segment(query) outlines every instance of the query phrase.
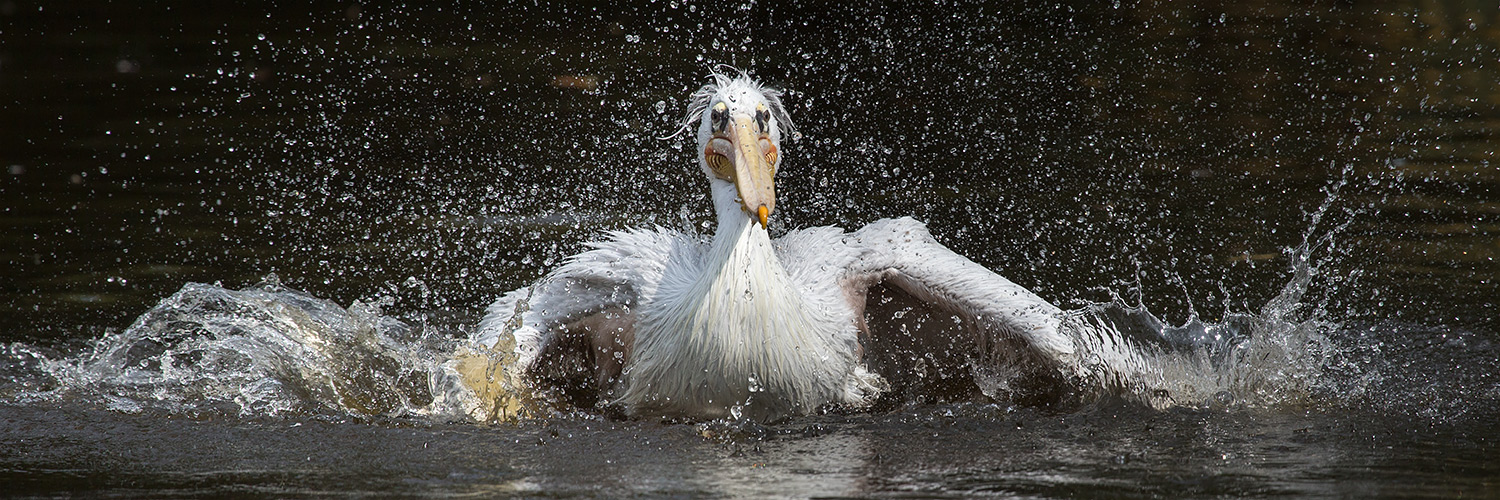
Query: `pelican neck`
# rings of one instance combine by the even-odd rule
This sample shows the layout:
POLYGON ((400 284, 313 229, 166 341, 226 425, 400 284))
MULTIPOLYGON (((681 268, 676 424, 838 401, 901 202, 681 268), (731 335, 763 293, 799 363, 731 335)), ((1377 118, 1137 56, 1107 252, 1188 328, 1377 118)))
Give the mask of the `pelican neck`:
POLYGON ((764 228, 758 228, 759 224, 749 213, 745 212, 739 200, 736 188, 732 183, 714 179, 712 183, 712 194, 716 211, 717 220, 713 240, 713 246, 717 248, 732 247, 747 239, 746 238, 759 232, 769 241, 769 236, 764 228))

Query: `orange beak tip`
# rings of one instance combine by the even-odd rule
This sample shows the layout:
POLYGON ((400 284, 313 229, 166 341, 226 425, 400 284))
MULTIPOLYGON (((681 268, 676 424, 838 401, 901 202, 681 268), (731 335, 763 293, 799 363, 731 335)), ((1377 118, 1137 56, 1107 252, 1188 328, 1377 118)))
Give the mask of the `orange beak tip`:
POLYGON ((760 205, 757 210, 757 214, 760 222, 763 228, 766 228, 768 225, 768 219, 769 209, 764 205, 760 205))

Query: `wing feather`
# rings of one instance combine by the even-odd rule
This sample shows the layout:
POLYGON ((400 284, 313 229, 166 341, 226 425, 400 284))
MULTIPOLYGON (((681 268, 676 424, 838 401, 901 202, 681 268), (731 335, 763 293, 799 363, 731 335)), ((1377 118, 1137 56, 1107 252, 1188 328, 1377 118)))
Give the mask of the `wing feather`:
POLYGON ((657 228, 611 232, 606 239, 588 244, 591 249, 576 255, 534 284, 505 294, 489 306, 470 342, 477 347, 494 349, 513 344, 517 357, 513 372, 522 373, 538 368, 541 360, 557 361, 572 358, 582 360, 590 370, 612 371, 615 375, 623 361, 612 363, 595 362, 593 349, 608 355, 616 351, 628 353, 634 325, 633 310, 643 298, 653 296, 659 284, 667 262, 676 251, 700 244, 687 235, 657 228))
MULTIPOLYGON (((879 220, 851 234, 846 242, 861 251, 859 258, 849 266, 848 281, 860 291, 877 284, 893 285, 920 301, 959 317, 978 352, 971 357, 976 376, 987 394, 993 389, 1015 391, 1015 383, 1039 377, 1031 386, 1055 390, 1060 383, 1079 390, 1126 383, 1146 371, 1146 363, 1134 346, 1107 328, 1094 327, 1055 306, 1025 288, 946 248, 934 239, 924 224, 909 218, 879 220)), ((864 304, 856 304, 857 310, 864 311, 864 304)), ((854 294, 863 299, 865 292, 854 294)))

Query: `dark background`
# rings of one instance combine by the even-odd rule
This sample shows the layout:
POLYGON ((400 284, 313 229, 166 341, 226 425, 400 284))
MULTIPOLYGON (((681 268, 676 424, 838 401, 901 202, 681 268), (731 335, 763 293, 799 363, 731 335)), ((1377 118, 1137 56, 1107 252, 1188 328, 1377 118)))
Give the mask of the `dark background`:
POLYGON ((785 145, 775 230, 830 224, 852 229, 877 218, 912 215, 928 222, 940 241, 1066 307, 1119 294, 1175 321, 1257 309, 1287 282, 1294 248, 1311 233, 1318 276, 1305 313, 1342 321, 1395 321, 1496 331, 1500 268, 1500 174, 1495 165, 1500 109, 1500 13, 1488 2, 1097 2, 828 6, 817 3, 580 2, 557 5, 272 4, 256 7, 177 2, 0 2, 0 314, 0 340, 68 345, 120 327, 189 280, 244 286, 274 272, 287 284, 339 302, 393 296, 392 312, 463 331, 498 293, 528 283, 605 230, 648 223, 708 231, 710 207, 684 138, 668 139, 689 95, 716 64, 732 64, 782 90, 803 138, 785 145), (1339 193, 1314 227, 1313 215, 1335 185, 1339 193))

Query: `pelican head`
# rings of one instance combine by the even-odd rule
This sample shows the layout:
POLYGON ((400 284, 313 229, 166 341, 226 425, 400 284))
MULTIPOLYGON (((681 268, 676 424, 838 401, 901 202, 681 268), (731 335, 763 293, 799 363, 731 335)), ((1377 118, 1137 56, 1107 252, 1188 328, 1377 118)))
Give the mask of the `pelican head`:
POLYGON ((780 159, 779 149, 783 133, 792 134, 792 125, 780 100, 781 92, 763 86, 743 72, 734 77, 716 72, 712 76, 714 81, 695 92, 683 125, 690 129, 696 121, 699 163, 711 183, 725 183, 734 185, 741 208, 765 228, 770 213, 775 209, 774 179, 780 159))

